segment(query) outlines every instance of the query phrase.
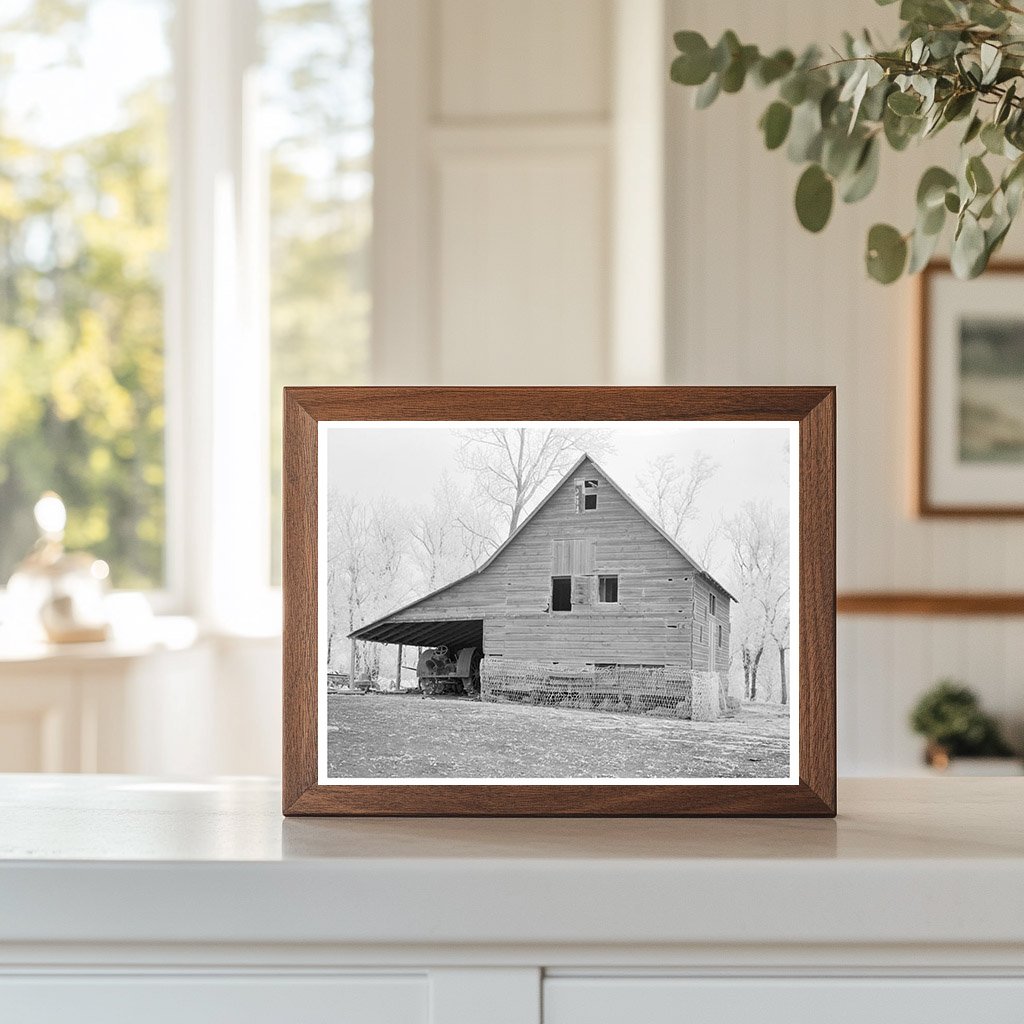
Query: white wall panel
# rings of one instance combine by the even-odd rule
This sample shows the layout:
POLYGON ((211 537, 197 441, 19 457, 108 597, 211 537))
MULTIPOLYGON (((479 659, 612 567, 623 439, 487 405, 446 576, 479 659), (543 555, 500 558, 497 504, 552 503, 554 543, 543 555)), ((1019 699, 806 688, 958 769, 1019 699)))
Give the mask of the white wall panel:
POLYGON ((374 379, 380 383, 510 384, 603 383, 614 377, 661 375, 660 244, 646 244, 651 289, 625 291, 626 270, 635 276, 640 260, 614 262, 611 240, 628 222, 634 238, 657 241, 662 221, 660 203, 624 203, 623 181, 660 174, 660 118, 627 102, 647 88, 660 101, 661 79, 652 77, 663 35, 662 0, 628 0, 645 26, 635 34, 648 46, 640 64, 622 58, 613 48, 614 29, 625 13, 621 0, 471 0, 377 0, 374 31, 380 55, 375 114, 379 172, 375 180, 374 379), (628 308, 646 332, 642 368, 622 353, 621 318, 628 308))
POLYGON ((605 117, 609 110, 611 29, 609 0, 439 0, 437 5, 438 115, 442 120, 575 116, 605 117))
POLYGON ((594 341, 607 336, 607 279, 602 254, 607 251, 606 154, 600 151, 555 153, 451 156, 442 161, 439 174, 440 235, 439 239, 441 374, 447 384, 601 383, 604 373, 604 352, 594 341))
MULTIPOLYGON (((799 169, 780 152, 765 152, 755 123, 771 95, 755 89, 719 98, 708 111, 692 110, 692 90, 667 87, 667 355, 669 382, 693 384, 834 384, 838 386, 839 582, 841 590, 1024 590, 1024 522, 918 521, 908 512, 911 459, 913 284, 907 280, 885 289, 867 279, 861 258, 868 226, 883 219, 909 228, 918 176, 931 163, 945 160, 956 133, 902 154, 884 152, 881 187, 860 205, 838 204, 827 230, 815 237, 799 228, 791 203, 799 169)), ((920 744, 906 729, 906 713, 922 690, 943 675, 964 678, 1017 730, 1024 715, 1024 680, 1019 672, 1024 650, 1024 621, 1017 619, 861 619, 840 619, 840 768, 847 773, 898 773, 914 769, 920 744)), ((837 42, 842 28, 872 27, 880 39, 895 37, 895 8, 879 9, 863 0, 782 0, 770 5, 748 0, 668 0, 668 29, 694 28, 715 40, 726 27, 765 47, 837 42)), ((1008 238, 1007 255, 1024 252, 1019 228, 1008 238)))

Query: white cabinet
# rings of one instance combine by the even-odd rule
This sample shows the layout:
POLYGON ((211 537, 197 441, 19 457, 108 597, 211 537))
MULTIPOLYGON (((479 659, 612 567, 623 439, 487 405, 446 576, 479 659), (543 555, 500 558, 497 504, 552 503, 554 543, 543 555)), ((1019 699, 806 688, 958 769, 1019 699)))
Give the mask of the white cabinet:
POLYGON ((845 978, 841 977, 791 978, 676 978, 654 977, 577 978, 548 977, 544 986, 544 1024, 692 1024, 736 1024, 745 1020, 763 1024, 795 1024, 806 1021, 818 1024, 959 1024, 972 1020, 995 1024, 1019 1024, 1024 1018, 1024 978, 845 978))
POLYGON ((281 819, 279 785, 258 779, 27 775, 0 777, 0 1024, 49 1024, 53 1021, 126 1024, 635 1024, 1024 1024, 1024 806, 1019 779, 841 780, 838 820, 281 819))
POLYGON ((428 1024, 428 983, 425 974, 406 976, 358 976, 310 977, 281 975, 276 977, 199 975, 115 977, 99 974, 89 977, 0 978, 0 1019, 21 1024, 53 1024, 57 1021, 73 1021, 77 1024, 117 1024, 144 1020, 145 1024, 379 1024, 428 1024))

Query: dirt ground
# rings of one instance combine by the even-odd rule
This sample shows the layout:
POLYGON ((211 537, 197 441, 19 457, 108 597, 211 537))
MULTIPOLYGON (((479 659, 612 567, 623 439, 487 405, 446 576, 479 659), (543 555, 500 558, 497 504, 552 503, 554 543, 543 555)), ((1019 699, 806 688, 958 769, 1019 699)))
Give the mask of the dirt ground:
POLYGON ((734 717, 712 722, 633 716, 626 714, 446 699, 424 699, 417 695, 334 695, 328 697, 328 774, 332 777, 383 777, 704 778, 775 778, 789 776, 789 707, 744 703, 734 717))

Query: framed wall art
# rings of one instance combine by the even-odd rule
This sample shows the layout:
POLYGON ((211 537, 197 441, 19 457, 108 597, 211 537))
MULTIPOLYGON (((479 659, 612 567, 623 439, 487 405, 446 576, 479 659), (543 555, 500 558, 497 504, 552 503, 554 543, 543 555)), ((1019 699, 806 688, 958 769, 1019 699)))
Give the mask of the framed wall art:
POLYGON ((919 286, 918 414, 916 510, 920 516, 991 517, 1024 516, 1024 263, 992 263, 982 277, 968 281, 957 280, 946 263, 933 263, 922 273, 919 286))
POLYGON ((667 816, 696 815, 832 816, 835 812, 835 396, 832 388, 373 388, 286 388, 284 420, 284 813, 291 815, 667 816))

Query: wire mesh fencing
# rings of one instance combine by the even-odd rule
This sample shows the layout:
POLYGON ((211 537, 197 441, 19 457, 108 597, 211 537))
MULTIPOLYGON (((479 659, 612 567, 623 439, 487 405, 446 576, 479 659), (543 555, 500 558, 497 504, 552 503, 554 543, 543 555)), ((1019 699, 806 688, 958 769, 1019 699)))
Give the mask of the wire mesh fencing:
POLYGON ((694 676, 714 676, 714 684, 702 680, 700 713, 705 716, 706 693, 712 693, 719 714, 729 713, 723 690, 716 673, 693 673, 688 669, 671 665, 606 665, 577 662, 547 662, 499 657, 486 657, 481 666, 481 698, 486 701, 663 717, 690 718, 693 712, 694 676))

